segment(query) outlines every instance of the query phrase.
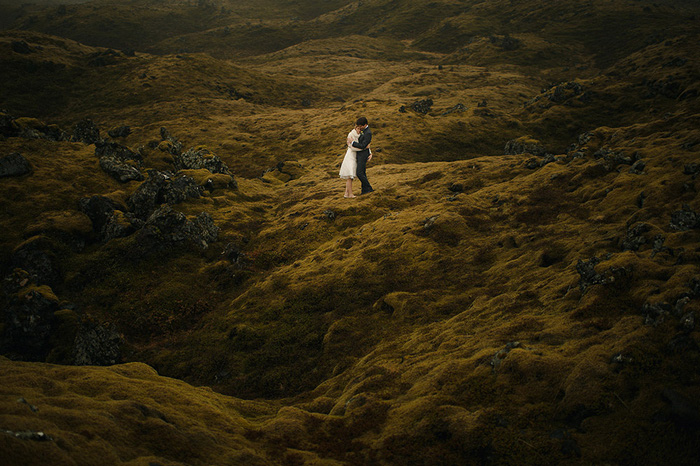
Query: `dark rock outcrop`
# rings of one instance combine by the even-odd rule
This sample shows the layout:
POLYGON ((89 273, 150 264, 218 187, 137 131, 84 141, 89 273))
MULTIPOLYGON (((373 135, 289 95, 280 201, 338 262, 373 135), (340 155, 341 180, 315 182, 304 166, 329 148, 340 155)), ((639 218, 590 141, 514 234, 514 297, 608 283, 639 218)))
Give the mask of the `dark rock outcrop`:
POLYGON ((56 300, 45 291, 49 287, 42 287, 21 292, 11 298, 4 311, 5 319, 4 330, 0 336, 0 344, 3 354, 9 355, 11 359, 38 361, 44 360, 50 348, 50 340, 52 327, 54 320, 54 313, 58 308, 56 300))
POLYGON ((616 283, 624 284, 631 275, 631 271, 624 267, 610 267, 601 273, 594 269, 603 260, 593 256, 591 259, 586 261, 579 259, 576 265, 576 269, 580 276, 578 285, 582 293, 592 286, 597 285, 610 285, 616 283))
POLYGON ((123 145, 113 142, 99 141, 95 143, 95 153, 99 158, 108 157, 123 161, 130 160, 142 162, 142 155, 134 151, 123 145))
POLYGON ((91 219, 93 226, 93 230, 100 240, 106 242, 115 238, 128 236, 135 231, 135 227, 128 219, 123 212, 122 207, 110 199, 102 196, 93 196, 89 198, 84 198, 80 200, 80 209, 91 219))
POLYGON ((127 201, 130 208, 136 217, 146 220, 154 211, 160 205, 165 203, 174 204, 181 202, 189 198, 199 198, 202 192, 202 188, 198 186, 194 179, 185 175, 175 175, 169 172, 159 172, 155 170, 148 170, 149 177, 136 191, 127 201))
POLYGON ((99 161, 100 167, 109 175, 121 183, 125 183, 131 181, 140 181, 144 180, 143 174, 134 166, 122 160, 112 157, 101 157, 99 161))
POLYGON ((58 259, 54 251, 56 248, 54 243, 48 238, 44 236, 36 236, 26 241, 17 247, 13 253, 12 258, 12 263, 14 267, 27 271, 33 281, 39 284, 46 284, 52 286, 61 282, 63 276, 60 268, 58 259))
POLYGON ((533 140, 526 138, 519 138, 517 139, 510 140, 505 144, 504 151, 504 155, 515 155, 527 153, 538 156, 544 156, 547 152, 546 148, 539 143, 539 141, 533 140))
POLYGON ((678 231, 688 231, 696 228, 700 228, 700 215, 689 206, 684 204, 681 210, 672 213, 670 224, 671 228, 678 231))
POLYGON ((166 143, 167 150, 174 156, 182 154, 182 145, 177 139, 173 137, 170 133, 165 127, 161 127, 160 130, 161 139, 166 143))
POLYGON ((164 250, 190 243, 201 249, 206 249, 210 243, 215 241, 218 237, 219 229, 208 214, 203 212, 193 220, 188 219, 185 215, 172 209, 171 205, 165 204, 159 208, 148 218, 143 227, 137 234, 138 243, 148 251, 164 250))
POLYGON ((123 339, 119 333, 113 325, 98 324, 91 322, 85 322, 81 324, 76 336, 74 346, 74 365, 97 365, 101 366, 112 365, 120 362, 121 356, 121 348, 123 344, 123 339))
POLYGON ((410 108, 417 113, 424 114, 428 114, 433 104, 433 100, 429 98, 421 100, 415 102, 410 105, 410 108))
POLYGON ((230 175, 232 174, 226 164, 218 157, 205 148, 192 148, 181 154, 174 154, 175 168, 179 170, 188 169, 206 169, 213 173, 220 173, 230 175))
POLYGON ((648 239, 643 235, 651 230, 650 226, 644 223, 639 223, 631 228, 628 228, 626 236, 623 240, 621 246, 623 251, 631 250, 632 251, 637 251, 643 245, 648 243, 648 239))
POLYGON ((32 168, 30 162, 19 153, 13 153, 6 156, 0 157, 0 177, 4 177, 21 176, 32 172, 32 168))
POLYGON ((445 116, 456 112, 459 113, 463 112, 467 110, 467 108, 464 104, 460 103, 459 103, 454 106, 448 110, 443 113, 442 112, 442 116, 445 116))
POLYGON ((73 133, 72 141, 77 142, 82 142, 88 144, 94 144, 102 141, 99 129, 92 120, 85 118, 87 119, 82 120, 75 125, 73 133))

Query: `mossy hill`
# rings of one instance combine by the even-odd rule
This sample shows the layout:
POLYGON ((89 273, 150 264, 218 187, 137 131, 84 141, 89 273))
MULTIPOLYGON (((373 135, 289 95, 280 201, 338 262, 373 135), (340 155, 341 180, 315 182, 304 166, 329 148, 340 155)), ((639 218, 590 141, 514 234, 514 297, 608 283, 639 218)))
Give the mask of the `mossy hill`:
POLYGON ((697 195, 700 166, 700 30, 693 1, 487 2, 430 1, 96 2, 16 9, 15 29, 0 33, 0 263, 3 280, 0 371, 0 456, 10 464, 277 464, 292 465, 455 464, 692 464, 700 444, 700 333, 700 204, 697 195), (338 174, 347 132, 360 114, 369 117, 375 138, 369 173, 375 193, 345 200, 338 174))

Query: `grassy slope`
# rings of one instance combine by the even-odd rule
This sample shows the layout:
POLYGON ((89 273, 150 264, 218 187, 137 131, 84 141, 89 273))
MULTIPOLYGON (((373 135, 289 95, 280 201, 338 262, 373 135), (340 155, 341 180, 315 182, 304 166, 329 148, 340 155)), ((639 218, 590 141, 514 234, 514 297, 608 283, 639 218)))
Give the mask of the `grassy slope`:
MULTIPOLYGON (((673 301, 698 273, 698 233, 670 230, 670 214, 685 202, 698 211, 694 180, 682 168, 697 159, 697 97, 679 101, 658 95, 647 99, 644 81, 674 78, 687 90, 698 86, 696 35, 634 53, 607 73, 579 81, 596 95, 590 103, 553 104, 545 98, 525 106, 549 80, 579 72, 555 68, 539 76, 532 67, 509 67, 509 55, 484 41, 477 64, 447 64, 454 57, 404 50, 395 39, 377 38, 356 46, 333 39, 310 42, 246 62, 245 70, 197 54, 185 59, 140 55, 99 70, 105 84, 95 85, 94 72, 80 64, 92 50, 70 43, 66 62, 85 79, 67 87, 77 95, 99 96, 76 104, 104 127, 131 123, 136 131, 126 142, 134 147, 155 138, 162 123, 188 144, 206 143, 247 179, 240 179, 239 191, 220 190, 177 207, 188 214, 208 211, 222 228, 222 239, 204 254, 186 253, 134 261, 123 258, 129 239, 66 256, 67 282, 55 290, 61 298, 77 303, 81 312, 117 323, 131 345, 129 358, 148 362, 161 372, 240 397, 288 397, 274 402, 251 402, 200 391, 132 365, 103 370, 3 362, 3 428, 44 430, 59 440, 28 452, 23 441, 3 436, 4 448, 23 462, 88 458, 97 448, 111 451, 111 461, 210 463, 223 448, 234 462, 246 453, 248 463, 311 464, 465 464, 682 462, 693 455, 698 430, 679 428, 660 393, 669 387, 697 400, 697 330, 684 339, 674 316, 657 326, 643 325, 642 304, 673 301), (361 112, 372 118, 378 152, 369 173, 377 193, 351 202, 342 199, 336 173, 347 123, 361 112), (523 167, 530 155, 495 157, 509 138, 530 134, 559 155, 584 131, 595 132, 583 158, 557 162, 535 171, 523 167), (606 259, 595 270, 623 269, 616 282, 579 291, 575 262, 595 256, 606 259), (648 223, 670 249, 651 257, 651 242, 636 252, 620 250, 622 238, 638 221, 648 223), (626 165, 611 170, 591 155, 600 147, 640 154, 647 165, 643 175, 630 174, 626 165), (290 182, 253 177, 281 159, 301 162, 290 182), (212 88, 212 76, 252 92, 251 101, 222 98, 212 88), (239 270, 218 257, 228 241, 240 245, 250 260, 239 270), (431 96, 435 110, 428 116, 398 113, 398 107, 431 96), (164 432, 158 438, 138 451, 121 446, 137 431, 164 432), (492 370, 492 357, 512 340, 521 342, 492 370), (200 422, 207 422, 208 435, 195 442, 168 434, 175 427, 189 439, 202 436, 200 422), (114 387, 143 407, 112 402, 114 387), (80 400, 81 414, 67 418, 64 406, 80 400), (467 112, 440 116, 459 101, 468 105, 467 112), (137 78, 143 70, 156 77, 146 89, 137 78), (184 418, 178 413, 184 397, 195 409, 184 418), (33 415, 16 397, 22 396, 41 409, 33 415), (678 56, 689 60, 683 67, 663 66, 678 56), (464 186, 460 195, 447 190, 454 182, 464 186), (641 191, 648 197, 642 207, 636 202, 641 191), (487 98, 487 112, 474 106, 487 98), (116 84, 111 76, 133 76, 116 84), (311 109, 300 105, 311 93, 311 109), (624 364, 610 362, 620 352, 624 364), (134 101, 120 107, 126 94, 134 101)), ((41 211, 73 209, 79 196, 136 188, 116 185, 97 169, 89 146, 10 139, 2 151, 22 151, 36 167, 31 177, 2 181, 3 211, 10 212, 2 247, 12 248, 41 211), (52 180, 51 171, 60 168, 75 184, 52 180), (51 198, 35 189, 52 182, 51 198)), ((561 44, 555 53, 572 49, 593 70, 596 65, 580 44, 561 44)), ((10 92, 13 114, 36 97, 10 92)), ((74 116, 55 107, 43 114, 67 125, 74 116)), ((146 165, 164 165, 151 153, 146 165)), ((55 40, 27 34, 29 42, 55 40)), ((696 299, 685 310, 698 312, 696 299)))

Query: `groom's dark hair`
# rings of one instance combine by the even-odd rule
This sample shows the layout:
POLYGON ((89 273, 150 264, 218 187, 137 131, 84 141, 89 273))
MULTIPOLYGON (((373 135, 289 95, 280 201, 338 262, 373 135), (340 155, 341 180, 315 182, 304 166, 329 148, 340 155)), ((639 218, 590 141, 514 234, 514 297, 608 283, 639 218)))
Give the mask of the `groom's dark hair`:
POLYGON ((356 126, 363 126, 368 124, 368 121, 366 117, 359 117, 356 122, 356 126))

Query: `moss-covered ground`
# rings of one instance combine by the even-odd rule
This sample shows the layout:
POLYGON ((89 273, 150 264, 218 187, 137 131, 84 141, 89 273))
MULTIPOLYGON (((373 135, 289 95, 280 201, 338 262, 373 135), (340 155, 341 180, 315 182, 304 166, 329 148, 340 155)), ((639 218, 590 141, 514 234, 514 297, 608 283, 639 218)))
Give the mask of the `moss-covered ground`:
MULTIPOLYGON (((124 207, 141 182, 119 183, 102 171, 93 144, 12 137, 0 141, 0 156, 19 151, 32 165, 31 175, 0 179, 0 262, 4 275, 11 273, 13 252, 27 242, 51 244, 63 279, 43 291, 59 302, 60 330, 72 336, 78 317, 114 324, 124 338, 123 363, 108 367, 80 367, 0 359, 0 456, 10 464, 283 464, 288 465, 457 464, 693 464, 700 446, 699 378, 700 228, 678 229, 678 211, 698 211, 700 37, 692 4, 608 1, 576 2, 559 9, 535 2, 374 2, 287 5, 250 24, 256 10, 244 2, 204 28, 201 22, 176 37, 144 37, 144 49, 174 54, 123 54, 36 32, 6 30, 0 37, 0 107, 27 128, 55 123, 66 131, 87 116, 103 131, 128 124, 133 133, 117 140, 144 155, 142 168, 173 169, 172 156, 158 148, 161 126, 188 147, 206 146, 229 166, 238 184, 234 190, 221 175, 203 196, 173 206, 190 217, 206 211, 222 231, 206 250, 190 247, 143 251, 134 235, 101 243, 78 205, 81 198, 103 194, 124 207), (376 192, 346 200, 338 174, 346 135, 360 114, 371 119, 374 157, 367 172, 376 192), (350 25, 372 7, 391 10, 360 36, 350 25), (47 433, 49 442, 20 438, 15 432, 47 433), (432 99, 428 113, 412 110, 412 103, 432 99), (510 139, 528 152, 503 154, 510 139), (33 52, 20 55, 11 47, 24 40, 33 52)), ((70 362, 64 339, 58 337, 50 362, 70 362)), ((76 22, 88 7, 99 13, 103 5, 69 6, 64 14, 76 22)), ((56 17, 37 16, 35 29, 55 33, 56 17)), ((186 172, 203 185, 210 175, 200 170, 186 172)), ((111 36, 82 32, 107 46, 111 36)))

